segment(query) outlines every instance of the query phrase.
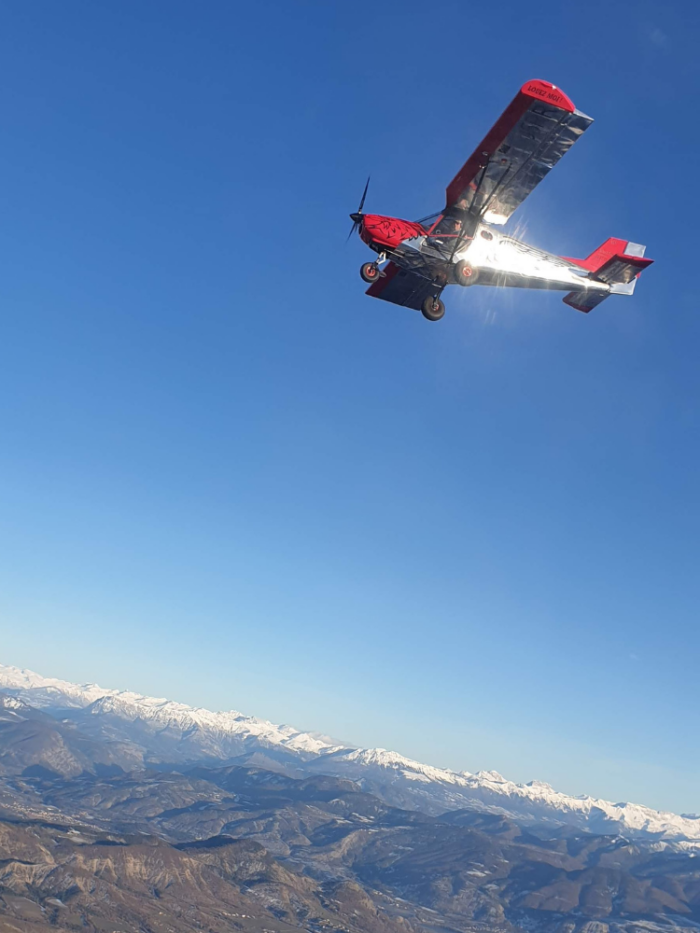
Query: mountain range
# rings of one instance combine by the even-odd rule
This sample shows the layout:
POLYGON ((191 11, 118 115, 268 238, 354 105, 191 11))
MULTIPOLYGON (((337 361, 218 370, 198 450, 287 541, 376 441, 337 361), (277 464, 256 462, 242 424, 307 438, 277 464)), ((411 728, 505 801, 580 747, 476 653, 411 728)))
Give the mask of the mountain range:
POLYGON ((79 728, 82 736, 109 743, 109 754, 123 761, 126 771, 137 761, 145 765, 209 763, 227 763, 267 768, 295 776, 319 773, 349 778, 391 804, 432 815, 463 808, 476 809, 506 817, 524 826, 545 823, 600 833, 620 833, 632 838, 700 842, 700 817, 657 811, 635 803, 613 803, 588 796, 574 797, 558 792, 546 783, 535 781, 525 784, 510 782, 496 772, 456 772, 422 764, 385 749, 351 748, 318 733, 302 732, 288 725, 278 725, 233 711, 213 712, 168 700, 143 696, 129 691, 104 689, 94 684, 78 685, 0 664, 0 690, 79 728))
POLYGON ((542 784, 516 785, 493 773, 467 774, 431 768, 385 750, 350 748, 329 738, 230 712, 216 713, 122 691, 72 684, 4 666, 0 671, 0 933, 184 933, 190 931, 261 933, 558 933, 700 933, 700 847, 692 818, 561 795, 542 784))

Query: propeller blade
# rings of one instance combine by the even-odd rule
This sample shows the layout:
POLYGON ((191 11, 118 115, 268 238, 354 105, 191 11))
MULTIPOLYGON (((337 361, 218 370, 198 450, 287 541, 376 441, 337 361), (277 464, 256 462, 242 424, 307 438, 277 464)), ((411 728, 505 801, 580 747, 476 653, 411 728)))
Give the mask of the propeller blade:
POLYGON ((357 213, 361 213, 364 205, 370 181, 370 175, 368 178, 364 190, 360 203, 357 213))
POLYGON ((362 211, 365 201, 370 181, 369 175, 358 208, 358 210, 349 217, 354 221, 346 242, 348 242, 359 227, 362 219, 362 211))

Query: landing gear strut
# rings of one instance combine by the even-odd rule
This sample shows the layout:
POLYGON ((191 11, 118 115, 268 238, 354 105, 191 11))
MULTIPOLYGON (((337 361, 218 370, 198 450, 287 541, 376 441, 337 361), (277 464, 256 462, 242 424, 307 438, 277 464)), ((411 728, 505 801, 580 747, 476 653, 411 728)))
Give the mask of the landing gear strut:
POLYGON ((440 297, 431 295, 424 300, 421 307, 421 312, 426 319, 434 322, 442 319, 445 313, 445 306, 440 297))

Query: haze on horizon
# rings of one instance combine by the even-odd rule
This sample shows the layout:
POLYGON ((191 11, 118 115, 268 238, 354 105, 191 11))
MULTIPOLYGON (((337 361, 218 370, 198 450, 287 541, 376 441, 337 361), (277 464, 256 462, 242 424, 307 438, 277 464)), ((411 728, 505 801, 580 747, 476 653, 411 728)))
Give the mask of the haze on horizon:
POLYGON ((477 19, 454 0, 429 10, 413 0, 345 9, 317 2, 236 7, 214 0, 204 10, 179 0, 162 7, 38 3, 2 11, 3 157, 0 534, 1 663, 80 683, 90 681, 215 709, 231 709, 460 771, 496 770, 516 781, 542 780, 564 792, 637 802, 678 813, 700 811, 697 693, 698 338, 696 263, 698 192, 688 165, 695 148, 700 10, 686 1, 628 6, 588 3, 586 17, 551 2, 534 12, 511 0, 477 19), (631 299, 611 299, 586 317, 562 305, 559 295, 489 291, 452 294, 446 320, 432 327, 416 314, 366 299, 356 270, 367 254, 359 242, 343 245, 365 178, 372 173, 368 208, 414 219, 440 207, 445 185, 525 79, 553 80, 596 122, 517 213, 515 222, 533 244, 570 256, 585 256, 610 235, 645 243, 655 262, 631 299))

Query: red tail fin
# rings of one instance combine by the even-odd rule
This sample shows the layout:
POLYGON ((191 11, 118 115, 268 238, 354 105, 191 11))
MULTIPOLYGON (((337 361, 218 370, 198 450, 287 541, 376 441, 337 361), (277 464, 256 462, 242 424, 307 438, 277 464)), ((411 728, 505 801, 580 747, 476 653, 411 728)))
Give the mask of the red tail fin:
POLYGON ((576 264, 586 269, 590 272, 595 273, 609 260, 617 254, 624 254, 628 245, 627 241, 616 238, 608 238, 604 243, 595 250, 585 259, 572 259, 576 264))
POLYGON ((633 281, 641 272, 654 261, 644 258, 645 247, 641 245, 615 238, 609 238, 585 259, 575 259, 571 260, 600 280, 612 285, 619 284, 626 285, 633 281))

